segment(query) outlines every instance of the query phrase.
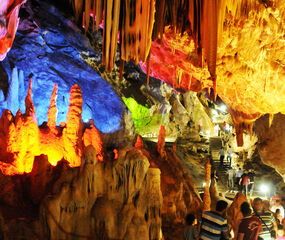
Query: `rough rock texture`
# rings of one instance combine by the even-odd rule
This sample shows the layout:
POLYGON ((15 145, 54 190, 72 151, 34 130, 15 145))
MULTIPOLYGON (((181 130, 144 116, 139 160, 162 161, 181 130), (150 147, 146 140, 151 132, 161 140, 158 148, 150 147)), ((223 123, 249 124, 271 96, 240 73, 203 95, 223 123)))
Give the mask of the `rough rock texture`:
POLYGON ((276 169, 276 170, 284 179, 285 175, 285 165, 284 161, 285 149, 285 126, 284 124, 285 120, 285 116, 279 113, 279 114, 274 115, 274 119, 273 119, 271 127, 269 127, 269 116, 267 115, 257 120, 255 126, 255 130, 257 134, 258 138, 258 149, 262 162, 276 169))
POLYGON ((56 91, 53 91, 50 109, 48 116, 49 121, 46 126, 38 127, 37 119, 34 105, 32 99, 32 83, 30 79, 29 90, 25 100, 26 112, 22 115, 20 109, 14 117, 9 110, 4 111, 0 120, 0 152, 1 156, 0 163, 2 173, 11 175, 26 172, 31 172, 33 165, 34 157, 41 154, 46 154, 50 163, 54 166, 63 158, 67 160, 71 166, 79 166, 81 163, 81 158, 83 147, 83 142, 85 138, 85 146, 93 145, 97 151, 100 161, 103 161, 102 146, 102 142, 100 134, 93 124, 83 138, 84 128, 81 120, 82 104, 82 97, 80 88, 77 84, 71 88, 70 101, 70 105, 68 113, 66 126, 64 128, 56 127, 56 108, 55 101, 56 91))
MULTIPOLYGON (((105 81, 90 67, 82 60, 82 55, 87 55, 94 60, 100 56, 92 50, 88 41, 74 23, 62 15, 56 8, 45 1, 30 0, 20 9, 20 21, 18 30, 12 47, 4 61, 0 63, 4 68, 10 83, 12 77, 10 64, 17 67, 18 71, 23 71, 25 81, 24 84, 26 90, 21 93, 21 85, 19 85, 19 106, 14 112, 9 108, 14 116, 20 106, 22 112, 25 111, 23 104, 27 89, 29 76, 33 74, 33 99, 39 124, 40 125, 47 120, 47 113, 49 106, 50 96, 53 90, 54 84, 58 83, 58 90, 57 107, 58 111, 57 122, 57 126, 61 122, 65 122, 68 108, 69 90, 74 84, 78 84, 82 88, 83 102, 82 119, 85 121, 93 118, 98 129, 103 132, 111 132, 119 129, 121 118, 123 111, 123 104, 109 84, 105 81)), ((6 98, 7 89, 1 87, 6 98)), ((0 113, 7 107, 0 105, 0 113)))
POLYGON ((48 110, 47 116, 48 120, 47 125, 49 127, 51 131, 55 131, 56 127, 57 113, 58 113, 56 105, 57 94, 57 90, 58 90, 57 84, 55 84, 54 87, 51 97, 50 104, 50 106, 48 110))
POLYGON ((134 239, 135 236, 140 236, 140 239, 161 239, 161 223, 160 210, 162 202, 162 198, 160 190, 160 169, 149 169, 149 163, 146 157, 138 150, 132 150, 128 152, 120 151, 118 161, 111 163, 105 167, 96 160, 96 150, 91 146, 87 147, 82 159, 82 164, 75 174, 73 179, 67 182, 63 182, 59 179, 58 184, 61 184, 61 189, 59 193, 51 198, 46 199, 41 206, 42 211, 43 223, 46 223, 46 233, 50 239, 73 239, 74 236, 81 238, 94 236, 97 239, 104 234, 110 239, 134 239))
POLYGON ((68 156, 67 159, 72 167, 74 166, 78 166, 78 162, 80 162, 81 156, 82 146, 83 126, 81 118, 82 110, 82 105, 83 101, 80 87, 76 83, 70 90, 69 106, 67 115, 66 126, 63 131, 63 140, 65 148, 65 156, 68 156))
POLYGON ((228 222, 233 228, 234 234, 235 239, 237 237, 238 229, 239 224, 243 216, 240 210, 240 206, 243 202, 247 201, 246 197, 241 193, 239 191, 233 200, 232 204, 230 206, 227 211, 228 217, 227 216, 228 222))
POLYGON ((0 61, 1 61, 5 58, 7 53, 10 49, 13 43, 14 38, 18 27, 19 22, 18 13, 19 15, 19 10, 21 5, 27 1, 25 0, 17 0, 19 1, 11 0, 2 0, 0 4, 0 14, 1 18, 0 29, 0 61))
POLYGON ((96 152, 96 156, 97 160, 102 162, 103 160, 103 144, 101 135, 99 131, 94 125, 94 120, 90 121, 90 126, 85 129, 83 137, 83 143, 85 147, 89 147, 87 146, 91 145, 95 148, 96 152))

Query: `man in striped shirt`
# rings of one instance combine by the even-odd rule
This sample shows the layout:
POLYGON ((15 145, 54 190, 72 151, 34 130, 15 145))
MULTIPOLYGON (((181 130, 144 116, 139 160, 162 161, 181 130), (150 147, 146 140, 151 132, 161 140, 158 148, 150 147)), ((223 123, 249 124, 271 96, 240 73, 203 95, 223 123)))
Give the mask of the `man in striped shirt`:
POLYGON ((262 232, 259 233, 259 237, 260 237, 265 240, 272 240, 271 233, 274 229, 276 233, 277 231, 277 227, 274 216, 270 211, 264 209, 263 203, 261 198, 255 198, 253 201, 252 206, 254 210, 254 215, 260 218, 260 219, 262 226, 262 232))
POLYGON ((216 211, 207 211, 202 214, 200 232, 200 240, 220 240, 223 235, 224 239, 228 239, 229 231, 229 230, 225 216, 225 215, 227 208, 228 203, 222 200, 221 200, 217 202, 216 207, 216 211))

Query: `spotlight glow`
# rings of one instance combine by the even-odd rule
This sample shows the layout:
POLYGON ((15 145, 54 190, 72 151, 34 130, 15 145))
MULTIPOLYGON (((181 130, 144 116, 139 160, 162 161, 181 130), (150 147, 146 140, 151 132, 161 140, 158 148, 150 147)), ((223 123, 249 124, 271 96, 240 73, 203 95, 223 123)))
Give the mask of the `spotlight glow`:
POLYGON ((260 185, 260 190, 261 192, 266 194, 267 193, 269 192, 269 186, 265 184, 261 184, 263 185, 260 185))

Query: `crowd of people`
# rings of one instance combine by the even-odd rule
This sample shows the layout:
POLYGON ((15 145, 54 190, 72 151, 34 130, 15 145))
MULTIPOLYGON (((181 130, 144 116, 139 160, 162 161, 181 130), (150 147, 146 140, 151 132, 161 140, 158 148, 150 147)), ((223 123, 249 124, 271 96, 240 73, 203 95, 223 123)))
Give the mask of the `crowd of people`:
POLYGON ((187 225, 184 230, 184 240, 217 240, 226 239, 249 240, 271 240, 275 239, 280 240, 285 239, 285 233, 284 235, 283 224, 285 227, 284 212, 284 208, 278 198, 275 202, 275 205, 270 208, 268 201, 265 201, 260 198, 256 198, 250 203, 245 201, 240 206, 240 210, 242 214, 243 218, 236 222, 237 226, 232 226, 228 223, 226 214, 227 212, 228 203, 223 200, 219 200, 216 204, 215 211, 205 211, 197 222, 193 214, 188 214, 185 219, 187 225), (233 237, 233 229, 238 229, 238 230, 233 237))

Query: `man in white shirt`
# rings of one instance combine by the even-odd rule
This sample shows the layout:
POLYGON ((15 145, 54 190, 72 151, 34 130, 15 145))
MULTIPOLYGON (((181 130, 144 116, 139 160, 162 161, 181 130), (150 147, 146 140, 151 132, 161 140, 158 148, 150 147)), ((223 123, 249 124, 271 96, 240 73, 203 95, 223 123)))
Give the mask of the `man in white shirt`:
POLYGON ((241 192, 241 185, 239 184, 241 176, 243 175, 243 172, 240 167, 239 169, 236 173, 236 182, 238 186, 238 188, 241 192))
POLYGON ((230 165, 231 167, 232 153, 233 153, 230 145, 227 150, 227 161, 230 165))

